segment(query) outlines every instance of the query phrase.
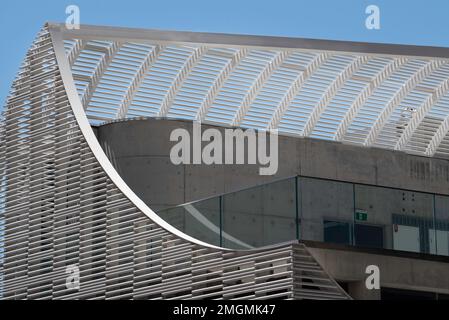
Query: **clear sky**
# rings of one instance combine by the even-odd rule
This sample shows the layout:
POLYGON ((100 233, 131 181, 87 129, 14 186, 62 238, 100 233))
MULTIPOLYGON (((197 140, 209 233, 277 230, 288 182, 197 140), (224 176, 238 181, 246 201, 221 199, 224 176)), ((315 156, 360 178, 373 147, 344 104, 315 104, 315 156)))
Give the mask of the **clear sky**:
POLYGON ((449 0, 443 0, 270 0, 113 0, 74 0, 70 1, 52 0, 27 1, 19 0, 4 0, 0 7, 0 30, 1 36, 0 65, 0 110, 3 105, 11 83, 29 46, 40 27, 47 21, 62 22, 66 20, 65 8, 72 4, 79 5, 81 13, 81 23, 91 24, 160 29, 267 35, 358 41, 440 46, 449 47, 449 0), (368 30, 365 26, 365 8, 369 5, 377 5, 380 9, 381 30, 368 30))

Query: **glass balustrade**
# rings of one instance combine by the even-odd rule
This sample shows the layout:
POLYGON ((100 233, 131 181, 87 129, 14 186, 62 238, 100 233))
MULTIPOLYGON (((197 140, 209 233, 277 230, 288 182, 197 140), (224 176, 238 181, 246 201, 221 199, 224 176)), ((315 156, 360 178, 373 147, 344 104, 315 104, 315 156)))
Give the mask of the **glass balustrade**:
POLYGON ((195 238, 214 245, 236 249, 251 249, 290 241, 295 239, 325 242, 369 248, 379 248, 449 256, 449 196, 419 192, 306 177, 293 177, 160 211, 159 215, 174 227, 195 238))

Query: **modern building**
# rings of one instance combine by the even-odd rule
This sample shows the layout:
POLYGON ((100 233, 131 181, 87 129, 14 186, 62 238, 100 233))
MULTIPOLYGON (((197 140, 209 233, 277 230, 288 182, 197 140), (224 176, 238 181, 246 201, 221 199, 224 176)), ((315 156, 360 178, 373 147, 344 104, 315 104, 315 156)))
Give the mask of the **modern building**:
MULTIPOLYGON (((7 299, 449 299, 449 75, 449 49, 442 48, 269 37, 181 32, 86 26, 71 31, 61 24, 46 24, 34 41, 15 80, 3 114, 0 129, 0 294, 7 299), (225 136, 228 129, 270 131, 268 139, 278 138, 278 165, 274 175, 260 175, 261 162, 236 164, 172 163, 173 131, 182 129, 194 137, 197 124, 225 136), (366 283, 370 266, 379 267, 380 289, 369 290, 366 283)), ((242 146, 248 149, 253 143, 247 138, 242 146)), ((222 145, 222 156, 231 152, 222 145)))

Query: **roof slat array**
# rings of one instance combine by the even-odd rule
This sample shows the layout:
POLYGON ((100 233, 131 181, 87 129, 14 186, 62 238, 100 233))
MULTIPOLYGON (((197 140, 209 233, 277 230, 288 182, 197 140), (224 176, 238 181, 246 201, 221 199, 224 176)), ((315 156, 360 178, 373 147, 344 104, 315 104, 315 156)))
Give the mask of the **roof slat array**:
MULTIPOLYGON (((209 38, 214 36, 202 34, 194 39, 204 37, 207 41, 176 41, 176 36, 166 36, 167 40, 137 37, 128 40, 118 37, 113 37, 108 33, 95 39, 90 35, 75 32, 65 35, 65 51, 81 101, 92 124, 96 124, 125 118, 157 116, 188 119, 203 122, 267 130, 277 130, 281 134, 318 138, 365 146, 373 146, 423 155, 449 157, 449 66, 447 58, 380 53, 376 49, 371 53, 359 53, 347 43, 348 51, 333 50, 331 43, 328 48, 274 47, 266 46, 222 44, 209 38)), ((399 51, 393 45, 391 51, 399 51)))

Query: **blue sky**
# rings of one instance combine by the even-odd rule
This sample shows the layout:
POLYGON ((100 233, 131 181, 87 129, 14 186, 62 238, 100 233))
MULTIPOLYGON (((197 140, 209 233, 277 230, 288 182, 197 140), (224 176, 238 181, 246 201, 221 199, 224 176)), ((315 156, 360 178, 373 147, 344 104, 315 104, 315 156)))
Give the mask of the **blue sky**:
POLYGON ((66 18, 65 7, 71 4, 79 5, 81 13, 81 23, 161 29, 286 36, 357 41, 427 45, 449 47, 449 0, 428 0, 424 1, 406 0, 253 0, 172 0, 123 0, 119 1, 93 0, 75 0, 71 1, 51 0, 30 1, 15 0, 2 2, 0 12, 0 30, 2 42, 0 53, 0 108, 2 107, 13 79, 27 50, 39 28, 47 21, 64 22, 66 18), (380 8, 381 18, 381 30, 369 30, 365 28, 365 8, 372 3, 380 8))

